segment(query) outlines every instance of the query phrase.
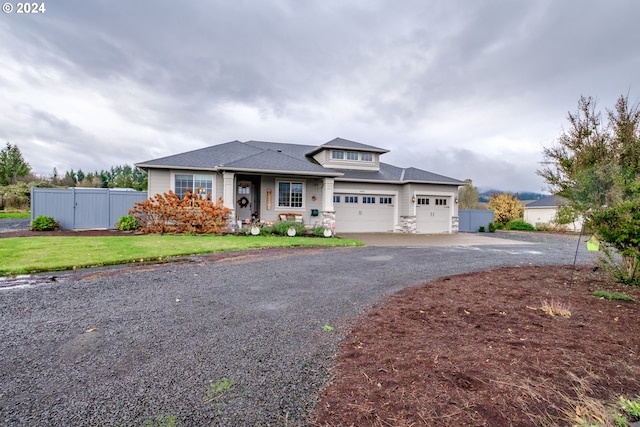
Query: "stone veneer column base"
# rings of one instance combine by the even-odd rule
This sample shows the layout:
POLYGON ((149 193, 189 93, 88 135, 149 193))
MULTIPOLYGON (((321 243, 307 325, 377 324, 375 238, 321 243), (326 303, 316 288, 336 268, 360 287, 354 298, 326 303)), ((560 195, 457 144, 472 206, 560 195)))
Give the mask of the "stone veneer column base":
POLYGON ((321 211, 320 213, 321 223, 324 228, 331 229, 333 232, 335 229, 336 222, 335 219, 335 211, 321 211))
POLYGON ((238 226, 237 224, 235 210, 231 210, 231 213, 228 215, 227 220, 227 231, 230 233, 234 233, 238 231, 238 226))
POLYGON ((452 233, 457 233, 459 230, 459 217, 455 216, 453 217, 452 218, 452 233))
POLYGON ((417 233, 416 220, 416 216, 414 215, 412 216, 401 216, 400 219, 400 231, 403 233, 417 233))

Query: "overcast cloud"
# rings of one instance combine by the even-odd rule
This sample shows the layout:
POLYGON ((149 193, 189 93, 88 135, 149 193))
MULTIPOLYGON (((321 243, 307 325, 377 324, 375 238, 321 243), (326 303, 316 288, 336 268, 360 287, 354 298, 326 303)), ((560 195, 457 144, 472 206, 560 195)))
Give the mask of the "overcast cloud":
POLYGON ((416 167, 459 179, 471 178, 476 186, 514 191, 542 191, 546 185, 535 173, 542 158, 542 147, 551 145, 566 123, 567 111, 575 111, 580 95, 595 96, 601 109, 612 107, 617 97, 628 94, 632 103, 640 99, 640 33, 636 28, 640 13, 640 2, 635 0, 437 1, 317 0, 231 1, 180 0, 48 0, 45 14, 4 13, 0 18, 0 141, 17 144, 36 174, 51 175, 54 167, 60 172, 78 168, 87 172, 146 160, 234 140, 261 140, 319 145, 338 136, 391 150, 381 160, 402 167, 416 167))

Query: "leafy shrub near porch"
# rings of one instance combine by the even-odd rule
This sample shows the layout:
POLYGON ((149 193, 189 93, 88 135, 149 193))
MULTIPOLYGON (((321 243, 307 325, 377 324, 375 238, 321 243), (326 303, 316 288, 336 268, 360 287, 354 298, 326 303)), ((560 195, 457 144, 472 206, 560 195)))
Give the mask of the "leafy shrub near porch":
POLYGON ((161 194, 157 194, 153 197, 142 202, 137 202, 129 214, 138 221, 141 231, 145 233, 187 233, 206 234, 223 233, 227 232, 227 219, 232 211, 224 206, 221 197, 214 204, 210 199, 210 194, 202 197, 187 190, 182 200, 171 191, 161 194))
POLYGON ((60 224, 52 217, 40 215, 31 222, 30 229, 33 231, 49 231, 56 230, 60 228, 60 224))
POLYGON ((129 231, 136 230, 139 226, 138 222, 133 216, 129 215, 127 216, 122 216, 116 224, 117 229, 123 231, 129 231))
POLYGON ((528 223, 523 220, 515 220, 508 222, 506 226, 506 229, 510 230, 523 231, 536 231, 535 227, 528 223))
POLYGON ((296 236, 302 236, 306 231, 304 224, 300 222, 292 221, 281 221, 275 223, 272 228, 273 235, 274 234, 286 236, 289 228, 292 227, 296 230, 296 236))

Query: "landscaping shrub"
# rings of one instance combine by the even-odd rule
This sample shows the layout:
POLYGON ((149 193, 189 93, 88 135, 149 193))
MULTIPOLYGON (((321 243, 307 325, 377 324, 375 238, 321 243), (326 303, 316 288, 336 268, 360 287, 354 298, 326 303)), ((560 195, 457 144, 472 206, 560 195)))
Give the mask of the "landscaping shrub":
POLYGON ((479 233, 483 233, 485 232, 485 228, 484 226, 480 226, 478 230, 479 233))
POLYGON ((281 221, 275 223, 272 228, 273 233, 279 235, 286 236, 289 228, 292 227, 296 230, 296 236, 302 236, 306 231, 304 224, 300 222, 292 221, 281 221))
POLYGON ((136 230, 139 226, 138 222, 133 216, 129 215, 127 216, 122 216, 116 224, 117 229, 123 231, 129 231, 136 230))
POLYGON ((204 234, 223 233, 227 232, 227 219, 231 213, 230 209, 223 206, 221 197, 216 203, 211 202, 210 193, 202 197, 187 190, 182 200, 171 191, 161 194, 157 194, 153 197, 142 202, 137 202, 129 212, 138 222, 143 233, 189 233, 204 234))
POLYGON ((506 228, 507 230, 526 231, 535 231, 535 227, 528 223, 523 220, 514 220, 507 223, 506 228))
POLYGON ((325 227, 320 225, 315 225, 317 226, 314 226, 311 232, 312 234, 313 235, 317 237, 325 237, 324 234, 326 228, 325 227))
POLYGON ((33 231, 49 231, 56 230, 60 228, 60 224, 52 217, 40 215, 32 221, 30 228, 33 231))

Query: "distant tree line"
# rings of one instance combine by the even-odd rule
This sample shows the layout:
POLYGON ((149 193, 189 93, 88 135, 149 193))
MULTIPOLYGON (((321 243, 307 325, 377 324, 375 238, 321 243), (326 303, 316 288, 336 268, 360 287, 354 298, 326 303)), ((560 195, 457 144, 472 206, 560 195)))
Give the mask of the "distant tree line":
POLYGON ((83 187, 106 188, 130 188, 140 191, 147 190, 147 174, 137 168, 127 165, 112 166, 111 169, 84 173, 81 169, 67 171, 61 176, 55 167, 51 176, 37 176, 33 173, 29 164, 24 158, 18 146, 7 142, 5 147, 0 152, 0 209, 28 209, 30 205, 30 187, 83 187))

